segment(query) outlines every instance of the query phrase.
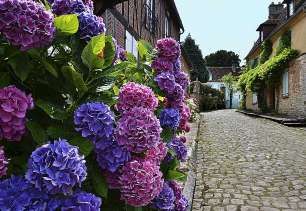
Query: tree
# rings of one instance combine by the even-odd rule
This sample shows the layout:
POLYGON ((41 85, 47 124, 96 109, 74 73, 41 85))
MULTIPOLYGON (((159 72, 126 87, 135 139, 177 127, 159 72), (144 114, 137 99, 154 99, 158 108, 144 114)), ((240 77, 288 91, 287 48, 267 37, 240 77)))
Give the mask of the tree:
POLYGON ((230 108, 232 108, 232 104, 233 94, 237 80, 237 78, 236 77, 231 74, 233 73, 229 73, 229 74, 223 76, 221 80, 223 81, 225 85, 228 89, 230 93, 230 108))
POLYGON ((192 69, 191 76, 191 80, 194 81, 198 80, 204 83, 208 81, 208 72, 206 68, 205 59, 204 61, 202 53, 199 47, 195 42, 195 40, 191 37, 190 33, 186 38, 182 45, 183 48, 186 53, 186 54, 192 65, 193 71, 192 69))
POLYGON ((205 57, 206 64, 207 66, 216 67, 226 67, 235 65, 237 67, 241 66, 240 65, 241 59, 240 61, 239 55, 234 52, 230 51, 222 50, 220 50, 216 52, 209 55, 205 57))

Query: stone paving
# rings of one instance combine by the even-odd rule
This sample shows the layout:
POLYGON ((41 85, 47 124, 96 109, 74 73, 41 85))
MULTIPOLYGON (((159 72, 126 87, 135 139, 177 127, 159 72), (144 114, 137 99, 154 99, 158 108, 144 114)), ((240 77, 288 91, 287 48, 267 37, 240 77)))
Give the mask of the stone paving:
POLYGON ((231 110, 225 110, 206 113, 201 115, 200 129, 196 154, 197 158, 196 179, 196 186, 194 197, 192 211, 289 211, 293 210, 306 211, 306 129, 291 128, 266 120, 249 117, 231 110))

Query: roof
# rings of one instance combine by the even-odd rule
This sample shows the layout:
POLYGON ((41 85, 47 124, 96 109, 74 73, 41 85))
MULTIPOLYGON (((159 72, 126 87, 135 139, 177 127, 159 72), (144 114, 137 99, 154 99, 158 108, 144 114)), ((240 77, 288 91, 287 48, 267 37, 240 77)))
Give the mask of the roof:
POLYGON ((256 31, 262 31, 260 30, 264 27, 262 26, 271 26, 279 24, 280 20, 278 19, 268 19, 270 20, 266 20, 264 23, 260 24, 256 31))
POLYGON ((169 4, 172 10, 172 11, 169 12, 174 12, 174 16, 175 16, 178 22, 180 27, 183 31, 185 30, 183 24, 183 23, 180 16, 174 0, 166 0, 169 4))
MULTIPOLYGON (((275 28, 261 43, 261 40, 260 39, 255 42, 254 45, 250 51, 245 58, 246 59, 251 55, 257 50, 258 50, 263 42, 269 39, 274 35, 279 32, 279 31, 285 27, 294 19, 302 12, 304 12, 306 7, 306 0, 302 0, 297 6, 296 8, 296 12, 289 18, 285 18, 285 20, 282 16, 282 18, 278 20, 279 22, 276 26, 275 24, 275 28)), ((259 28, 261 26, 260 24, 259 28)))
POLYGON ((210 82, 216 82, 221 81, 222 77, 230 73, 231 73, 235 76, 239 76, 241 73, 241 68, 225 67, 207 67, 207 69, 211 76, 211 78, 210 82))

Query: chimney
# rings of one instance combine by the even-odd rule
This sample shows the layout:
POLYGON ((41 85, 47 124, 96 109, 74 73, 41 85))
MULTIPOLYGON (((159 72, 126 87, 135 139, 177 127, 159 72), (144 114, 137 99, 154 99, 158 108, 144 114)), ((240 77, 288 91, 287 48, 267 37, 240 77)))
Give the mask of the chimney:
POLYGON ((276 4, 273 2, 272 2, 269 7, 269 19, 271 20, 280 19, 280 16, 284 8, 284 5, 280 2, 277 4, 276 4))

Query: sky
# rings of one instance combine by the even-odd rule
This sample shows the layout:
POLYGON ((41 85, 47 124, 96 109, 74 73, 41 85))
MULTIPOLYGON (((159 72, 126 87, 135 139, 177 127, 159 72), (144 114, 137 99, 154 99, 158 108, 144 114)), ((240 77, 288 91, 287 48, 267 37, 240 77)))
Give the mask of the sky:
MULTIPOLYGON (((218 50, 230 50, 240 55, 240 59, 243 60, 257 39, 259 35, 256 31, 257 27, 268 18, 268 7, 273 0, 175 0, 178 9, 185 28, 185 32, 182 37, 182 40, 190 33, 200 47, 204 56, 205 56, 218 50)), ((276 0, 273 2, 277 3, 281 0, 276 0)))

